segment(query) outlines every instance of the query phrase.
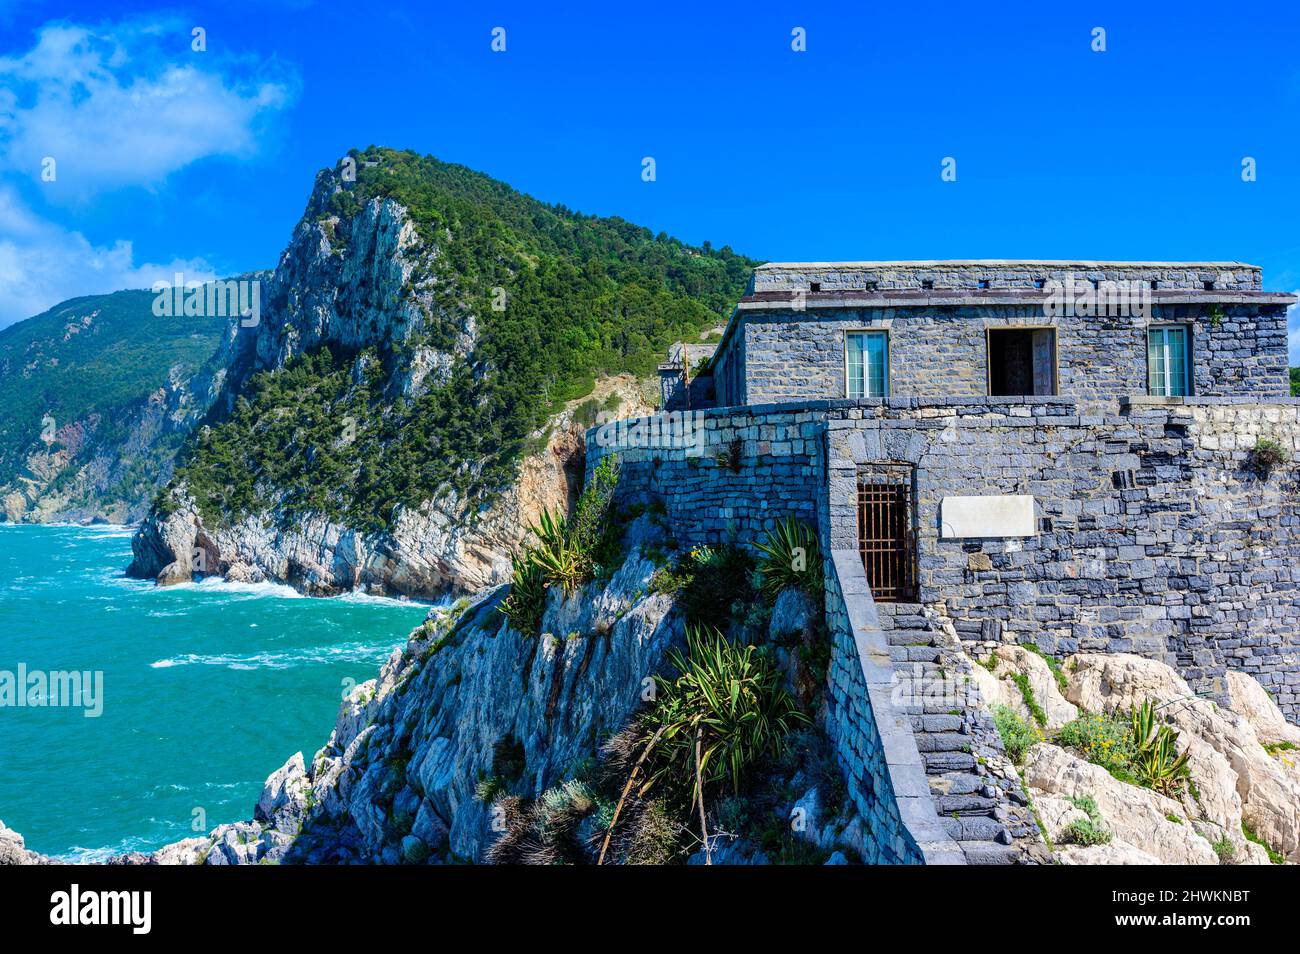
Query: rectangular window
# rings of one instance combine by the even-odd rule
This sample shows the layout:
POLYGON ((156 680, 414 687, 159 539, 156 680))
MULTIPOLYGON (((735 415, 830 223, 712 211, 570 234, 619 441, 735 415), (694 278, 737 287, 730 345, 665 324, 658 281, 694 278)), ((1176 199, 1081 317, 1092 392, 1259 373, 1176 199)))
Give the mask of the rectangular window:
POLYGON ((886 332, 849 332, 846 336, 847 378, 847 394, 848 398, 883 397, 888 394, 888 338, 886 332))
POLYGON ((1044 396, 1057 394, 1056 369, 1056 334, 1053 328, 1032 328, 1028 329, 989 329, 987 334, 989 394, 995 396, 1044 396))
POLYGON ((1150 328, 1148 332, 1148 385, 1149 393, 1156 396, 1187 396, 1190 392, 1190 353, 1186 326, 1163 326, 1150 328))

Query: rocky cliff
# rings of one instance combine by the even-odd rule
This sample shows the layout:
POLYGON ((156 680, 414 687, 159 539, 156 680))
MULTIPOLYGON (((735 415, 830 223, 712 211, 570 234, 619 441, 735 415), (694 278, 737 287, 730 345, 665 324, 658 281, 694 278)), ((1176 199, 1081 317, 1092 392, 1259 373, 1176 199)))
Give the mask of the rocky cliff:
POLYGON ((510 553, 543 508, 565 509, 582 474, 584 432, 597 408, 629 416, 649 411, 637 382, 659 351, 659 340, 710 327, 744 273, 730 251, 702 253, 615 220, 599 220, 540 204, 485 177, 427 159, 377 149, 361 155, 355 179, 343 168, 320 172, 305 212, 264 291, 261 321, 229 370, 217 411, 194 439, 165 495, 134 538, 130 574, 167 583, 190 579, 192 573, 283 581, 314 595, 350 589, 414 596, 473 591, 506 579, 510 553))
POLYGON ((7 410, 0 428, 0 500, 4 519, 19 522, 134 522, 146 515, 157 490, 171 478, 178 449, 223 389, 227 367, 235 360, 238 324, 225 319, 163 318, 151 314, 152 292, 132 291, 72 300, 0 332, 0 398, 7 410))

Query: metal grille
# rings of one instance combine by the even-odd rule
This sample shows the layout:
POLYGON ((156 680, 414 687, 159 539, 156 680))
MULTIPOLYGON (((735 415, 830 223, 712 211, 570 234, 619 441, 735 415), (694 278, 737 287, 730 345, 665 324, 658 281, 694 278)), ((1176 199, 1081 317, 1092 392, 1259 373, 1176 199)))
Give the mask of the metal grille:
POLYGON ((916 600, 916 577, 912 522, 911 480, 910 473, 893 476, 876 473, 860 476, 858 487, 859 548, 874 599, 878 602, 910 602, 916 600))

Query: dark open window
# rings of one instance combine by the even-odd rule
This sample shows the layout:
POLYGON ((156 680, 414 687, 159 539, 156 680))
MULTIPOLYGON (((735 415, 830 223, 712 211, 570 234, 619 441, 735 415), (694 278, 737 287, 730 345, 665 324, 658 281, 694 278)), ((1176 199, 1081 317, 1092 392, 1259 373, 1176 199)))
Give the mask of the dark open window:
POLYGON ((995 396, 1017 396, 1052 395, 1056 393, 1056 354, 1055 329, 991 329, 988 333, 989 393, 995 396))

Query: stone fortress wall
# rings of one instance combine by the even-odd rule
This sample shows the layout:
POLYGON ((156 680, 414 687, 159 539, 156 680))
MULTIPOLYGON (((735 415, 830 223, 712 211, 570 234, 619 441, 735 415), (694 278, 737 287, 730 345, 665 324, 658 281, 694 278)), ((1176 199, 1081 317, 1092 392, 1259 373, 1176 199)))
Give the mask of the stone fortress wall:
POLYGON ((1292 722, 1300 722, 1300 470, 1300 402, 1288 397, 1286 310, 1292 296, 1263 292, 1259 269, 1236 263, 911 263, 766 265, 758 268, 711 362, 717 407, 691 412, 700 425, 689 445, 649 448, 588 433, 588 467, 613 452, 623 460, 622 493, 660 502, 680 543, 756 542, 784 516, 793 515, 818 527, 827 573, 826 615, 833 636, 827 721, 854 796, 879 834, 879 861, 935 861, 962 855, 941 829, 921 776, 911 725, 883 690, 895 676, 858 551, 858 483, 883 464, 912 483, 918 602, 925 612, 951 621, 965 646, 982 654, 1000 642, 1032 643, 1058 658, 1079 651, 1131 652, 1169 663, 1201 694, 1223 698, 1228 669, 1254 675, 1292 722), (986 336, 992 329, 1046 326, 1056 328, 1056 395, 989 397, 986 336), (1145 337, 1148 324, 1164 320, 1190 326, 1193 397, 1147 398, 1145 337), (844 330, 882 327, 890 332, 890 397, 844 399, 844 330), (1066 277, 1102 288, 1117 281, 1144 300, 1145 314, 1045 315, 1045 297, 1066 277), (1278 444, 1290 459, 1266 472, 1256 467, 1255 449, 1261 438, 1278 444), (964 505, 977 515, 973 529, 953 516, 964 505), (996 516, 1005 505, 1018 513, 1015 521, 996 516))
POLYGON ((1120 395, 1146 393, 1146 331, 1151 324, 1183 324, 1191 327, 1193 393, 1200 396, 1288 396, 1286 297, 1262 292, 1259 268, 1232 263, 1188 265, 1085 263, 888 263, 853 265, 771 265, 758 268, 715 359, 718 406, 845 397, 844 335, 847 330, 881 330, 889 332, 891 394, 926 398, 988 393, 987 333, 992 329, 1055 328, 1057 393, 1096 408, 1114 401, 1120 395), (1108 281, 1131 297, 1115 308, 1091 314, 1047 315, 1051 284, 1073 276, 1072 301, 1094 284, 1105 293, 1108 281))
POLYGON ((1265 685, 1289 719, 1300 722, 1300 479, 1288 464, 1263 477, 1251 468, 1251 452, 1260 436, 1276 441, 1300 459, 1300 401, 1241 398, 1131 399, 1110 415, 1085 414, 1068 397, 839 400, 698 411, 690 439, 644 447, 625 430, 588 431, 588 469, 611 453, 621 460, 620 494, 625 500, 660 501, 673 534, 682 546, 731 540, 751 545, 788 514, 818 527, 827 575, 826 610, 832 641, 827 727, 849 777, 850 793, 874 828, 880 861, 953 860, 956 847, 945 838, 917 777, 916 747, 907 718, 892 709, 884 688, 892 678, 891 663, 857 556, 856 491, 860 467, 886 462, 913 467, 920 603, 940 609, 972 649, 1000 642, 1032 642, 1058 657, 1078 651, 1131 652, 1165 661, 1180 671, 1198 692, 1221 698, 1227 669, 1247 671, 1265 685), (954 537, 942 533, 945 496, 1032 496, 1032 536, 954 537))

